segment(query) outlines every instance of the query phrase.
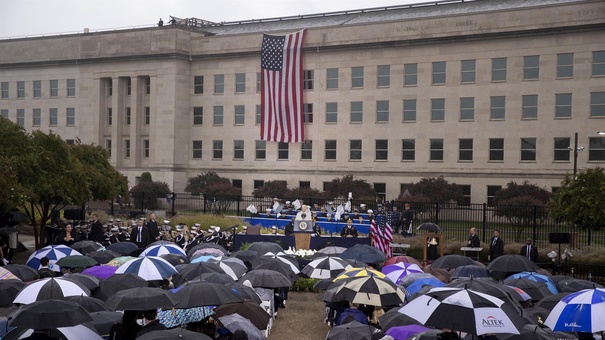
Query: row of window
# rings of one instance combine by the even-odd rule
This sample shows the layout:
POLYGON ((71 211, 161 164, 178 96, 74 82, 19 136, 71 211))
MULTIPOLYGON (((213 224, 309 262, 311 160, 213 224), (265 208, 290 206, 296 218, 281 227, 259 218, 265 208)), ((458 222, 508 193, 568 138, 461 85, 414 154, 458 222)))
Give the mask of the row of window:
MULTIPOLYGON (((65 113, 64 120, 65 121, 60 123, 66 126, 75 126, 76 120, 76 113, 75 108, 66 108, 64 112, 65 113)), ((64 117, 60 117, 59 110, 58 108, 50 108, 48 111, 48 122, 49 126, 59 126, 59 119, 64 117)), ((42 109, 38 108, 34 108, 32 111, 32 126, 37 127, 41 126, 43 121, 42 109)), ((25 126, 25 109, 16 109, 16 123, 20 126, 25 126)), ((5 118, 9 119, 9 109, 0 109, 0 115, 5 118)))
MULTIPOLYGON (((139 81, 143 83, 144 94, 149 95, 151 92, 151 76, 140 76, 136 78, 141 80, 139 81)), ((125 81, 126 95, 130 96, 132 93, 132 77, 119 77, 119 79, 125 81)), ((102 81, 104 82, 107 89, 107 96, 113 96, 113 78, 103 78, 102 81)))
MULTIPOLYGON (((58 98, 60 91, 60 84, 59 80, 49 80, 48 94, 50 98, 58 98)), ((43 90, 42 80, 35 80, 30 83, 32 83, 31 91, 33 98, 42 98, 43 90)), ((76 97, 76 79, 67 79, 65 82, 65 92, 67 97, 76 97)), ((26 98, 27 96, 26 81, 16 81, 16 98, 26 98)), ((10 99, 10 82, 0 82, 0 99, 10 99)))
MULTIPOLYGON (((127 107, 125 108, 124 117, 124 124, 128 126, 131 125, 132 119, 132 111, 131 107, 127 107)), ((149 106, 145 106, 144 109, 143 121, 144 125, 150 125, 151 121, 151 111, 149 106)), ((113 113, 113 109, 111 108, 107 108, 107 117, 106 115, 107 120, 106 121, 108 126, 112 126, 114 121, 113 113)))
MULTIPOLYGON (((562 79, 574 78, 574 53, 562 53, 556 55, 556 79, 562 79)), ((523 56, 523 80, 540 80, 540 55, 523 56)), ((509 61, 507 57, 491 58, 491 82, 506 82, 508 77, 508 67, 509 61)), ((476 66, 476 60, 460 60, 460 84, 475 84, 477 72, 476 66)), ((447 61, 438 61, 431 64, 431 85, 446 85, 447 75, 447 61)), ((408 63, 403 65, 403 86, 418 86, 419 63, 408 63)), ((389 88, 391 84, 391 65, 377 65, 376 70, 376 88, 389 88)), ((592 56, 592 63, 591 76, 605 76, 605 51, 593 51, 592 56)), ((365 66, 359 66, 350 68, 350 88, 365 88, 365 66)), ((327 68, 325 75, 326 89, 339 89, 339 68, 327 68)), ((246 73, 235 73, 234 78, 234 93, 246 93, 246 73)), ((225 74, 215 74, 213 78, 213 94, 225 94, 225 74)), ((310 90, 315 89, 315 70, 303 70, 303 89, 310 90)), ((194 76, 193 83, 193 94, 204 94, 204 76, 194 76)), ((256 75, 256 91, 260 93, 261 85, 261 76, 259 71, 256 75)))

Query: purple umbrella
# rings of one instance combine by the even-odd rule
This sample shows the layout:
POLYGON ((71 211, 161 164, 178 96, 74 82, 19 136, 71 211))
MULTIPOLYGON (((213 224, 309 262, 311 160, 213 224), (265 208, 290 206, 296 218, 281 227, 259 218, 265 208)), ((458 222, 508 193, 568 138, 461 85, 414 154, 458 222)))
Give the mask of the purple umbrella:
POLYGON ((113 266, 107 265, 99 265, 101 266, 96 266, 90 267, 82 271, 82 274, 85 274, 97 277, 98 278, 103 280, 106 279, 114 274, 118 268, 113 266))
POLYGON ((412 324, 413 325, 408 325, 393 327, 390 328, 384 333, 391 336, 396 340, 403 339, 401 340, 407 339, 411 336, 428 330, 430 329, 423 326, 412 324))

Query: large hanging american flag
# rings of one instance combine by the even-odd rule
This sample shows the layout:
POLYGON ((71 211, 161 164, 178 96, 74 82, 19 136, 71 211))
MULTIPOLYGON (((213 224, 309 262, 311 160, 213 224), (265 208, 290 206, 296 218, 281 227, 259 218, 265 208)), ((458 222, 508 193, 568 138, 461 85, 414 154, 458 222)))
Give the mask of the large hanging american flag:
POLYGON ((370 228, 372 245, 373 246, 386 254, 387 258, 392 257, 392 250, 391 245, 393 238, 393 232, 389 218, 389 216, 381 214, 376 216, 376 219, 372 219, 370 228))
POLYGON ((302 100, 303 92, 302 45, 305 30, 283 36, 263 35, 261 63, 261 140, 278 142, 295 143, 304 143, 303 120, 303 104, 302 100))

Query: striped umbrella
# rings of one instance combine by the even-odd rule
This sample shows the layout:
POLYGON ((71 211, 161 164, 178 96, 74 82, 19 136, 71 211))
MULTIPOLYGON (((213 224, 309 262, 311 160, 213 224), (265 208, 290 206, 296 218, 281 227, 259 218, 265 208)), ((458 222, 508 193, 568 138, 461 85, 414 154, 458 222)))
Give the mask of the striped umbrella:
POLYGON ((552 293, 553 294, 558 294, 559 292, 556 285, 548 276, 544 275, 534 272, 519 272, 521 273, 514 274, 508 277, 507 279, 512 278, 519 278, 528 279, 532 281, 545 283, 547 287, 552 293))
POLYGON ((159 256, 167 254, 178 254, 187 257, 187 255, 185 251, 177 245, 170 243, 160 244, 150 246, 145 249, 138 257, 153 256, 159 256))
POLYGON ((333 280, 335 282, 339 280, 352 278, 357 277, 376 276, 380 278, 386 278, 386 275, 377 270, 370 268, 366 268, 354 267, 346 270, 338 276, 333 280))
POLYGON ((307 265, 303 268, 302 273, 306 275, 311 278, 322 279, 334 279, 340 274, 347 269, 351 268, 348 262, 338 257, 333 256, 329 257, 325 256, 316 259, 312 261, 307 265))
POLYGON ((364 277, 359 277, 348 279, 337 291, 332 298, 332 302, 341 301, 345 300, 354 303, 377 306, 396 306, 402 304, 405 300, 405 293, 392 282, 388 279, 385 279, 374 276, 368 276, 364 277))
POLYGON ((410 274, 417 273, 423 273, 423 271, 418 265, 401 262, 395 264, 384 266, 381 271, 386 275, 386 277, 396 284, 398 284, 402 278, 410 274))
POLYGON ((28 304, 37 301, 56 299, 60 299, 66 296, 81 296, 79 295, 89 296, 90 292, 84 285, 78 282, 62 278, 44 278, 31 282, 21 290, 12 303, 28 304))
POLYGON ((583 332, 592 333, 605 331, 605 322, 602 321, 605 314, 605 288, 595 288, 573 293, 563 298, 553 309, 546 320, 545 325, 549 327, 554 331, 573 332, 583 332))
POLYGON ((17 280, 21 281, 22 280, 8 270, 2 267, 0 267, 0 280, 17 280))
POLYGON ((83 255, 75 250, 71 248, 64 245, 49 245, 38 250, 31 254, 26 263, 29 266, 36 270, 40 269, 41 266, 40 261, 43 257, 47 257, 49 260, 49 268, 57 272, 61 272, 60 267, 54 264, 59 260, 64 257, 72 255, 83 255))
POLYGON ((178 273, 174 266, 165 260, 159 257, 140 257, 129 261, 121 266, 116 270, 116 274, 127 273, 135 274, 147 281, 162 280, 178 273))
POLYGON ((107 263, 107 265, 117 267, 119 267, 128 262, 134 259, 135 259, 135 257, 127 256, 119 256, 121 257, 117 257, 107 263))
POLYGON ((236 258, 231 259, 224 257, 222 258, 218 258, 210 259, 209 262, 218 264, 220 268, 224 270, 224 272, 230 276, 235 280, 239 278, 247 272, 247 268, 243 262, 236 262, 240 260, 236 258))
POLYGON ((300 273, 300 269, 298 267, 298 261, 293 257, 288 255, 283 252, 278 252, 274 253, 272 252, 268 252, 263 255, 263 257, 276 259, 290 266, 290 267, 294 273, 295 274, 296 274, 300 273))

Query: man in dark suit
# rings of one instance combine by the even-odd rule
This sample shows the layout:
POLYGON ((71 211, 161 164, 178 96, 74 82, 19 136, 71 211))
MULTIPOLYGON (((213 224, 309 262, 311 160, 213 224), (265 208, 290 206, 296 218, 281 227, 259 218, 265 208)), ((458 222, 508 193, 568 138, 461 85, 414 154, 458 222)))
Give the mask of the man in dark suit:
POLYGON ((103 226, 99 220, 98 219, 98 215, 93 213, 92 218, 91 228, 90 232, 89 239, 100 243, 102 242, 104 237, 103 232, 103 226))
MULTIPOLYGON (((480 247, 480 240, 478 236, 477 234, 476 236, 476 229, 471 227, 470 231, 470 235, 467 241, 467 246, 470 247, 476 248, 480 247)), ((467 253, 466 251, 466 256, 470 257, 475 260, 478 260, 479 256, 478 252, 474 251, 468 251, 467 253)))
POLYGON ((149 231, 152 241, 156 241, 160 240, 160 232, 158 227, 157 218, 157 214, 153 213, 149 216, 150 220, 146 223, 146 226, 149 231))
POLYGON ((139 219, 137 222, 137 226, 132 229, 131 234, 130 241, 134 243, 140 248, 146 248, 149 244, 151 240, 151 236, 149 230, 144 225, 143 219, 139 219))
POLYGON ((502 239, 500 237, 500 233, 498 230, 494 230, 494 235, 491 239, 490 243, 488 261, 492 261, 496 259, 498 257, 503 255, 504 253, 504 243, 502 239))
POLYGON ((535 262, 537 261, 538 253, 538 249, 532 244, 533 242, 531 238, 527 238, 526 245, 521 247, 520 254, 521 255, 528 258, 532 261, 535 262))

